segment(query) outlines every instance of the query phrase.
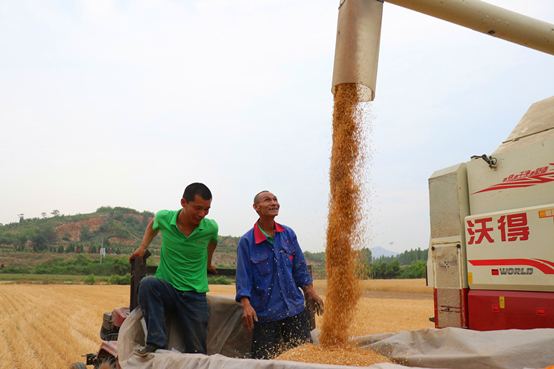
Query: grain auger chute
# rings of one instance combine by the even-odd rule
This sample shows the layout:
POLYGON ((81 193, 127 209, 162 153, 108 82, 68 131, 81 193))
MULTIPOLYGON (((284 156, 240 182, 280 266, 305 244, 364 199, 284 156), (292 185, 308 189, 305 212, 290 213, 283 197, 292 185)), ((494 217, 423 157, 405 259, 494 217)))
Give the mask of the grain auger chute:
MULTIPOLYGON (((337 85, 347 83, 357 83, 361 91, 361 101, 372 101, 375 97, 382 15, 385 0, 340 0, 332 88, 333 94, 337 85)), ((387 0, 387 2, 425 14, 498 38, 553 55, 554 55, 554 25, 529 17, 477 0, 387 0)))

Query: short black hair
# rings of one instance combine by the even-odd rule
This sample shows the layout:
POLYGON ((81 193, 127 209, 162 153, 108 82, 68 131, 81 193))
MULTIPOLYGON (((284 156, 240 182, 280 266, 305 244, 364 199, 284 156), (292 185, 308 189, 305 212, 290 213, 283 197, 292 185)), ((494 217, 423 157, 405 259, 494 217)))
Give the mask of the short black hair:
POLYGON ((212 196, 211 192, 207 186, 201 183, 192 183, 186 187, 183 194, 183 198, 187 203, 195 200, 196 195, 199 195, 202 199, 207 200, 211 200, 212 196))
POLYGON ((271 192, 268 190, 263 190, 261 191, 255 195, 254 200, 254 204, 258 204, 259 198, 258 198, 260 194, 261 194, 265 192, 271 192))

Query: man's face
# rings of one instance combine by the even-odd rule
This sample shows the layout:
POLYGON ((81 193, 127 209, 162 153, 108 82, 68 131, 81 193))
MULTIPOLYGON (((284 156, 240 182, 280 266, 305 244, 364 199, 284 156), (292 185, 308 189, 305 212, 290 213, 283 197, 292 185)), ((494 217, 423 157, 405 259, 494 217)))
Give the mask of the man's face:
POLYGON ((258 201, 253 206, 257 213, 261 216, 272 216, 274 217, 278 215, 280 206, 276 196, 270 192, 263 192, 258 195, 258 201))
POLYGON ((198 225, 200 222, 209 212, 212 200, 205 200, 198 195, 195 195, 195 200, 188 202, 183 198, 181 200, 181 204, 183 208, 185 215, 190 222, 194 224, 198 225))

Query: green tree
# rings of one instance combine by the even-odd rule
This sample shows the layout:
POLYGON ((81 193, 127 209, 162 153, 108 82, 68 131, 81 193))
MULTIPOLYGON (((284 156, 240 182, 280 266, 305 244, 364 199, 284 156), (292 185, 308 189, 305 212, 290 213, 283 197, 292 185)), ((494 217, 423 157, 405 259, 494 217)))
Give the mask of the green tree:
POLYGON ((57 243, 58 239, 58 233, 55 229, 51 228, 45 228, 43 230, 47 238, 48 242, 48 244, 53 244, 57 243))
POLYGON ((387 263, 383 261, 377 261, 372 264, 371 269, 371 275, 373 279, 381 279, 386 277, 387 267, 387 263))
POLYGON ((83 224, 81 228, 80 239, 81 242, 87 241, 91 239, 92 239, 93 236, 88 225, 83 224))
POLYGON ((386 266, 386 274, 385 278, 388 279, 393 279, 397 277, 399 275, 400 271, 400 262, 396 259, 386 266))
POLYGON ((109 206, 103 206, 99 208, 96 211, 100 213, 103 212, 107 213, 111 213, 113 212, 113 208, 109 206))
POLYGON ((18 236, 16 241, 14 244, 14 250, 17 251, 24 251, 25 247, 27 244, 28 240, 27 236, 22 234, 18 236))
POLYGON ((425 278, 426 274, 426 260, 419 260, 417 261, 413 261, 411 265, 406 267, 402 268, 400 273, 399 278, 406 279, 410 279, 425 278))
POLYGON ((113 261, 112 270, 114 273, 121 276, 126 274, 130 272, 130 266, 129 261, 124 258, 118 257, 120 258, 114 258, 115 260, 113 261))
POLYGON ((34 252, 44 251, 47 248, 48 244, 48 237, 47 233, 43 230, 39 230, 35 236, 31 239, 31 244, 34 252))
POLYGON ((83 279, 84 283, 89 285, 93 285, 97 282, 96 281, 94 274, 90 274, 90 275, 86 277, 83 279))
POLYGON ((117 285, 129 285, 130 283, 131 276, 130 273, 128 273, 123 276, 115 275, 111 275, 109 279, 108 280, 108 284, 117 285))
POLYGON ((131 226, 135 226, 140 224, 140 221, 136 218, 133 216, 126 216, 128 217, 124 217, 124 221, 131 226))

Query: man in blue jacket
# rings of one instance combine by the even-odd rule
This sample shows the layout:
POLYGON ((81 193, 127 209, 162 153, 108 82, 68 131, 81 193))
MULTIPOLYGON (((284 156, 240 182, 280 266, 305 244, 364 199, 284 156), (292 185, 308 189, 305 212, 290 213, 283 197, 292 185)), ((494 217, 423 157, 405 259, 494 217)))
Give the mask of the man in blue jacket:
POLYGON ((251 353, 253 358, 262 359, 270 359, 278 355, 277 346, 282 336, 286 348, 298 346, 306 342, 311 342, 310 328, 304 302, 304 296, 313 300, 319 316, 323 311, 323 301, 316 293, 303 255, 294 232, 291 228, 277 223, 273 220, 278 214, 280 206, 276 196, 268 191, 262 191, 255 196, 253 207, 260 217, 254 227, 241 237, 237 248, 236 301, 240 302, 243 310, 242 321, 244 328, 248 331, 253 331, 253 339, 251 353))

